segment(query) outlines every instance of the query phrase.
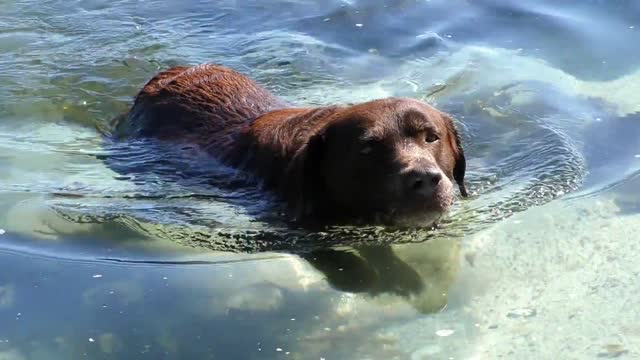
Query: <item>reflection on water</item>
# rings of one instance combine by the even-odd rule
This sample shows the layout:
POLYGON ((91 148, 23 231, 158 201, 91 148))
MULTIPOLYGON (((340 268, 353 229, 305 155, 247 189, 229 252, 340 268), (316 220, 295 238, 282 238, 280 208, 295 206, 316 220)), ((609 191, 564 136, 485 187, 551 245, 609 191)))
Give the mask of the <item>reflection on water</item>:
POLYGON ((8 270, 0 274, 0 359, 155 358, 282 358, 371 359, 615 357, 638 356, 635 302, 640 176, 639 6, 633 1, 602 2, 386 1, 330 1, 108 2, 100 0, 69 2, 53 1, 0 2, 0 209, 0 260, 8 270), (471 198, 459 201, 447 220, 437 229, 332 228, 312 233, 287 228, 281 220, 279 205, 242 174, 220 165, 194 150, 144 141, 112 144, 101 135, 150 75, 167 66, 215 61, 242 70, 290 102, 315 105, 361 101, 388 96, 408 96, 425 100, 454 115, 464 138, 471 198))
POLYGON ((323 274, 330 285, 337 290, 352 293, 365 293, 370 296, 385 294, 404 297, 420 313, 430 313, 439 311, 447 305, 447 292, 457 274, 460 262, 460 253, 458 241, 453 240, 437 239, 421 245, 406 244, 392 247, 388 246, 373 246, 357 247, 352 250, 320 250, 303 257, 312 265, 323 274))
MULTIPOLYGON (((73 358, 86 354, 92 358, 100 356, 156 358, 176 354, 186 357, 273 358, 281 350, 295 357, 349 356, 354 343, 367 342, 363 354, 377 355, 390 351, 377 339, 367 339, 367 330, 386 322, 407 319, 418 313, 430 313, 442 310, 447 304, 447 294, 458 270, 459 248, 456 241, 439 241, 396 248, 359 248, 357 252, 333 250, 309 255, 309 263, 291 256, 240 258, 236 256, 190 256, 201 260, 172 265, 161 261, 137 262, 86 261, 80 260, 66 261, 33 255, 2 252, 0 257, 16 271, 16 276, 0 278, 3 310, 0 314, 2 323, 19 323, 24 332, 0 333, 0 339, 10 339, 10 347, 57 355, 61 358, 73 358), (63 283, 67 292, 55 291, 63 283), (365 293, 362 298, 345 293, 365 293), (42 296, 47 297, 47 307, 42 306, 42 296), (34 350, 33 338, 39 339, 34 350)), ((9 239, 14 243, 23 245, 26 239, 9 239)), ((160 255, 147 254, 150 259, 160 255)))

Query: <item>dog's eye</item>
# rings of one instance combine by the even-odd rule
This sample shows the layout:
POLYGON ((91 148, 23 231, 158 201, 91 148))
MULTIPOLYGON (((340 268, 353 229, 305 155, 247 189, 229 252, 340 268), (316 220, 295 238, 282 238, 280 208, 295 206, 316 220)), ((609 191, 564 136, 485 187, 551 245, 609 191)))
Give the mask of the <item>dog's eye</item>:
POLYGON ((437 135, 433 133, 427 133, 425 136, 425 142, 430 143, 432 143, 438 141, 439 139, 438 135, 437 135))

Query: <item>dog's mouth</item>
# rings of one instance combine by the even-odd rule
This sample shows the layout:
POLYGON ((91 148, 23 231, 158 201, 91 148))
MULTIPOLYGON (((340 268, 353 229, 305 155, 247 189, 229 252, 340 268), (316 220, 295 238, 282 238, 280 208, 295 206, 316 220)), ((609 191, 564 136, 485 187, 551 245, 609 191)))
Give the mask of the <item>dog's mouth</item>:
POLYGON ((332 214, 339 224, 361 226, 378 225, 397 227, 427 228, 435 226, 450 209, 454 201, 452 187, 445 184, 439 187, 428 196, 412 195, 400 192, 395 189, 388 189, 376 193, 375 201, 369 202, 355 200, 351 202, 359 205, 342 213, 338 210, 339 216, 330 213, 325 216, 331 219, 332 214))
POLYGON ((381 212, 379 216, 383 223, 394 226, 409 227, 434 227, 450 209, 454 201, 454 197, 452 193, 449 189, 444 188, 436 191, 431 198, 409 197, 402 201, 399 201, 385 211, 381 212))
POLYGON ((435 227, 448 211, 453 202, 453 196, 434 201, 422 201, 416 200, 400 202, 385 209, 373 212, 368 216, 357 217, 356 222, 358 225, 371 224, 378 224, 387 226, 404 228, 409 227, 421 227, 428 228, 435 227))
POLYGON ((446 213, 446 210, 434 209, 419 211, 400 211, 396 209, 392 209, 387 213, 381 217, 382 221, 385 225, 396 227, 427 227, 425 228, 435 227, 446 213))

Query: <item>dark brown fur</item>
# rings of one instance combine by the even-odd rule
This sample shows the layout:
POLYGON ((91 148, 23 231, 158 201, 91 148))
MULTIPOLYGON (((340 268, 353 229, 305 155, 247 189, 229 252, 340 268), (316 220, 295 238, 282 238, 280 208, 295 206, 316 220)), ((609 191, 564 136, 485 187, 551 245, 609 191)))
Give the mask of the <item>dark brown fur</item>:
POLYGON ((287 203, 292 216, 299 219, 325 221, 351 221, 356 220, 392 222, 406 218, 415 219, 425 215, 429 222, 434 221, 447 210, 452 200, 450 180, 457 181, 462 194, 466 196, 464 184, 465 158, 454 124, 448 116, 417 100, 398 98, 383 99, 355 105, 308 108, 291 107, 245 76, 225 67, 214 65, 202 65, 193 67, 175 67, 157 74, 140 90, 129 113, 116 122, 114 134, 119 137, 150 137, 168 141, 187 142, 196 145, 227 164, 251 172, 264 181, 265 185, 279 193, 287 203))

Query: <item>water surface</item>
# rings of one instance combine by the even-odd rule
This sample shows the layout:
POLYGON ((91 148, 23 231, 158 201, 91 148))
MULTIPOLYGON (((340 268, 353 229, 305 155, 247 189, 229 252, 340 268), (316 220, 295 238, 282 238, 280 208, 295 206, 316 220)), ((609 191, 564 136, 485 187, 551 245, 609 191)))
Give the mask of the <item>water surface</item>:
POLYGON ((635 1, 251 1, 185 2, 0 1, 0 262, 0 359, 126 358, 237 359, 311 358, 340 359, 554 358, 635 357, 639 355, 637 239, 640 226, 640 8, 635 1), (439 228, 401 231, 377 228, 335 228, 319 234, 292 231, 283 225, 271 198, 253 187, 225 187, 243 175, 209 160, 152 142, 110 143, 102 134, 111 119, 127 109, 134 94, 154 73, 171 65, 216 62, 244 72, 290 102, 312 105, 355 102, 390 96, 406 96, 424 100, 454 115, 464 139, 471 199, 461 200, 439 228))

